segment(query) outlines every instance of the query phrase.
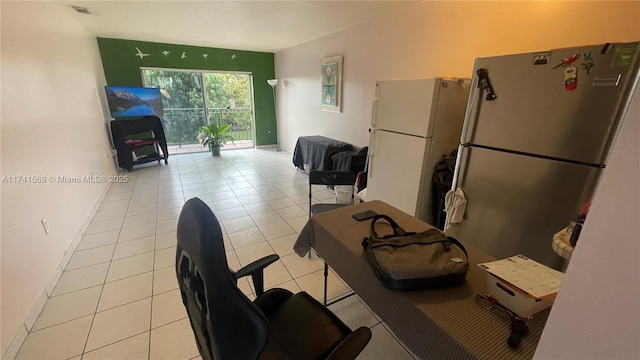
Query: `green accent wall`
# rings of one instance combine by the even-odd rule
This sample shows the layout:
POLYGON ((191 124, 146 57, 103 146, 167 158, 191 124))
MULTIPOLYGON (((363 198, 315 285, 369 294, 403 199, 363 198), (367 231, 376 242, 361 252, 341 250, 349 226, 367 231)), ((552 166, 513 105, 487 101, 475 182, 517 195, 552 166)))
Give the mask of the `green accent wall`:
POLYGON ((155 67, 160 68, 250 72, 253 76, 253 87, 254 93, 256 145, 272 145, 277 143, 277 133, 275 111, 271 86, 267 84, 266 80, 275 78, 274 53, 269 53, 191 46, 105 38, 97 38, 98 45, 106 79, 108 85, 119 86, 142 86, 141 67, 155 67), (136 47, 149 56, 142 58, 136 55, 136 47), (169 55, 163 56, 162 51, 170 51, 169 55), (184 51, 186 58, 180 58, 184 51), (209 54, 206 58, 201 54, 209 54))

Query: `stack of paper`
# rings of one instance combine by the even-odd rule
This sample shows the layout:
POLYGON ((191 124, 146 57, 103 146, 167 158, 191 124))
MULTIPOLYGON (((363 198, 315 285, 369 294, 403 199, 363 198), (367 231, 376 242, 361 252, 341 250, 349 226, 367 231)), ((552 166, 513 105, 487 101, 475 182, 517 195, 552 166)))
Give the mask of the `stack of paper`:
POLYGON ((523 291, 537 299, 554 297, 562 283, 564 274, 539 263, 522 255, 518 255, 509 258, 487 263, 478 264, 478 266, 486 271, 523 291))

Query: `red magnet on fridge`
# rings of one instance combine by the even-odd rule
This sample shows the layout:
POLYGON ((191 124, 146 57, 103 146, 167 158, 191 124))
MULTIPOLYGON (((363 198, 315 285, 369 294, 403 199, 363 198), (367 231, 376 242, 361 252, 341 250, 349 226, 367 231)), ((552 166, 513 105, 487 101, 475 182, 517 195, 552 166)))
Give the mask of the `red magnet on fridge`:
POLYGON ((557 65, 552 69, 555 69, 561 66, 567 66, 571 64, 580 58, 581 54, 579 53, 577 53, 569 57, 565 58, 557 65))
POLYGON ((577 69, 575 66, 571 66, 565 69, 564 81, 566 90, 571 91, 575 90, 577 86, 577 69))

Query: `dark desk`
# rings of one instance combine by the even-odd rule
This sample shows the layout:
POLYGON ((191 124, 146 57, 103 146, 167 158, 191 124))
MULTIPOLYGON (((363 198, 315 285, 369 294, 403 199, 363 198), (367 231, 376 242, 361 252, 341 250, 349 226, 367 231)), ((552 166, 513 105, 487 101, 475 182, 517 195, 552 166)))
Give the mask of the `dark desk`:
MULTIPOLYGON (((486 273, 477 267, 478 263, 496 260, 473 247, 465 244, 471 262, 465 284, 457 287, 404 292, 388 290, 381 285, 366 259, 361 244, 362 238, 368 235, 370 221, 357 222, 350 215, 369 209, 390 216, 402 227, 408 231, 424 231, 432 226, 381 201, 371 201, 315 215, 304 227, 294 247, 297 254, 303 257, 310 245, 391 329, 414 353, 424 359, 528 359, 532 358, 548 315, 549 310, 537 314, 528 323, 530 330, 517 349, 508 348, 507 341, 511 331, 509 321, 475 304, 475 295, 487 293, 486 273)), ((389 226, 380 224, 378 234, 384 234, 384 225, 391 231, 389 226)))
POLYGON ((352 149, 352 145, 322 136, 304 136, 298 138, 293 155, 293 164, 299 169, 304 170, 305 164, 308 164, 312 170, 332 170, 332 165, 331 156, 337 153, 350 150, 352 149))

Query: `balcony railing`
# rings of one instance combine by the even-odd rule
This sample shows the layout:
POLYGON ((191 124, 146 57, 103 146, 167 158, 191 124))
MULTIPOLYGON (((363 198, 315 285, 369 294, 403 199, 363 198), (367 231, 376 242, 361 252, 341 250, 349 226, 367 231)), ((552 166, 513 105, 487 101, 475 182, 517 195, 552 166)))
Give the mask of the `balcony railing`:
POLYGON ((208 108, 209 121, 205 121, 205 111, 201 108, 164 108, 163 122, 165 129, 165 133, 168 145, 197 144, 197 136, 200 132, 200 128, 208 123, 215 122, 221 124, 231 124, 230 133, 236 140, 253 140, 253 133, 250 108, 208 108))

